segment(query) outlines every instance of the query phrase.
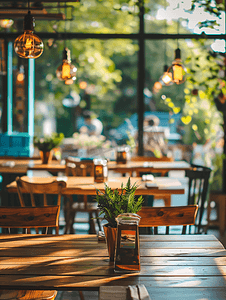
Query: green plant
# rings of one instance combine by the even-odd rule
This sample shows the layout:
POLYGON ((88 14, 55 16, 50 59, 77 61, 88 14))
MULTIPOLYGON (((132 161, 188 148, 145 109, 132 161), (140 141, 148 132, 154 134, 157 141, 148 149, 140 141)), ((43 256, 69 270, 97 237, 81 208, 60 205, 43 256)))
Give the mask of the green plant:
POLYGON ((59 146, 64 138, 64 134, 62 133, 53 133, 50 135, 45 135, 44 137, 40 138, 36 136, 34 136, 33 142, 35 147, 42 151, 49 151, 58 146, 59 146))
POLYGON ((101 192, 99 189, 95 189, 97 194, 95 199, 98 203, 98 207, 100 208, 100 215, 103 215, 103 218, 108 221, 108 226, 115 228, 117 227, 116 217, 122 213, 137 213, 142 207, 143 198, 141 195, 139 198, 135 197, 135 192, 137 188, 136 182, 132 186, 129 178, 125 186, 121 185, 121 193, 116 189, 112 190, 105 182, 105 192, 101 192))

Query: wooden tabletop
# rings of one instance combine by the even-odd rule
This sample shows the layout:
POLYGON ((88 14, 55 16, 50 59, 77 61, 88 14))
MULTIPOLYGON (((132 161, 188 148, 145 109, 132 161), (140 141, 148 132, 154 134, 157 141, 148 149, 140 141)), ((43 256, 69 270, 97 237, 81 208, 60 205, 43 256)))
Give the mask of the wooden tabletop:
POLYGON ((63 172, 65 169, 65 165, 60 164, 57 160, 53 160, 51 163, 47 164, 42 164, 41 160, 39 159, 31 159, 25 158, 27 159, 19 158, 9 158, 5 157, 7 158, 1 158, 0 161, 0 173, 5 174, 26 174, 28 170, 45 170, 51 172, 63 172))
MULTIPOLYGON (((92 195, 96 195, 96 188, 102 191, 106 188, 104 183, 94 183, 94 177, 75 177, 71 176, 67 177, 66 176, 60 177, 54 177, 56 176, 48 177, 32 177, 24 176, 21 178, 29 182, 38 183, 47 183, 53 181, 54 179, 66 181, 66 188, 62 190, 62 194, 92 195)), ((138 187, 136 191, 136 195, 157 195, 166 194, 170 195, 175 194, 184 194, 184 189, 179 180, 173 178, 165 177, 155 177, 154 181, 144 181, 139 177, 131 177, 131 184, 135 183, 138 187), (147 182, 151 187, 146 187, 147 182)), ((121 183, 125 186, 128 180, 128 177, 109 177, 106 183, 109 186, 113 189, 121 189, 121 183)), ((17 193, 16 184, 15 181, 7 185, 7 189, 9 193, 17 193)))
MULTIPOLYGON (((168 172, 171 170, 185 170, 190 168, 190 164, 184 161, 166 162, 146 162, 130 161, 125 164, 118 164, 114 161, 110 161, 108 164, 108 169, 111 170, 122 173, 133 172, 137 172, 137 174, 140 172, 168 172)), ((65 172, 65 164, 61 164, 59 161, 55 160, 48 164, 42 164, 40 159, 30 159, 16 158, 12 159, 4 158, 6 159, 0 158, 0 173, 25 173, 29 170, 45 170, 51 172, 65 172)))
POLYGON ((163 174, 174 170, 179 171, 186 170, 190 168, 190 164, 185 161, 172 161, 174 162, 168 161, 170 162, 166 161, 159 162, 151 161, 147 162, 143 161, 129 161, 125 164, 118 164, 114 161, 110 161, 109 163, 108 161, 108 169, 111 170, 122 173, 125 173, 130 172, 131 174, 136 171, 136 176, 141 176, 138 174, 143 173, 163 173, 163 174))
POLYGON ((0 235, 0 289, 37 289, 52 290, 98 290, 101 285, 116 286, 124 286, 140 284, 145 285, 152 299, 184 299, 188 300, 201 299, 225 299, 226 291, 226 250, 216 237, 212 235, 152 235, 140 236, 141 272, 120 274, 114 272, 114 265, 109 261, 105 242, 98 242, 96 235, 0 235))

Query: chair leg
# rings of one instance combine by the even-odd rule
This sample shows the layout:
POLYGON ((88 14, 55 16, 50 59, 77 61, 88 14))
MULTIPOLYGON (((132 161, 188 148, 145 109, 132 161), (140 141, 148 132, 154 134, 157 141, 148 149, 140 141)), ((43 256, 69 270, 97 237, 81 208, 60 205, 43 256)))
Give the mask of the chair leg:
POLYGON ((89 212, 89 226, 90 226, 89 230, 89 234, 91 234, 96 233, 95 224, 93 219, 92 212, 89 212))
POLYGON ((65 234, 69 233, 70 229, 70 222, 72 207, 73 200, 70 196, 70 199, 69 197, 65 197, 64 200, 64 213, 65 225, 64 234, 65 234))
POLYGON ((73 210, 70 212, 69 225, 69 230, 70 234, 74 234, 75 232, 74 228, 73 227, 74 222, 76 214, 76 212, 77 211, 73 210))
POLYGON ((98 226, 100 231, 102 230, 99 218, 98 212, 95 212, 95 215, 98 226))
POLYGON ((84 296, 82 291, 79 291, 79 295, 81 300, 85 300, 84 296))

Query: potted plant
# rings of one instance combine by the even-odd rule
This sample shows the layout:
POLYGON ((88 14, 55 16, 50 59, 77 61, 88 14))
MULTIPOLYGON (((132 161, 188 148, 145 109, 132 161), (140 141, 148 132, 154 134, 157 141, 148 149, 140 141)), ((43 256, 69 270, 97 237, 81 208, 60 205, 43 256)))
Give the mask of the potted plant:
POLYGON ((116 239, 117 227, 116 217, 120 214, 125 213, 137 213, 141 209, 143 201, 143 196, 135 197, 135 192, 137 188, 136 182, 132 185, 129 177, 125 186, 121 185, 121 192, 117 189, 112 190, 105 182, 105 190, 106 191, 102 192, 98 189, 96 189, 96 196, 95 200, 97 201, 100 212, 101 217, 107 221, 108 223, 103 226, 107 243, 108 250, 110 261, 114 260, 115 243, 116 239))
POLYGON ((45 135, 45 136, 40 138, 36 136, 35 135, 33 141, 35 148, 36 146, 39 150, 40 156, 43 164, 46 164, 51 161, 52 155, 52 151, 55 147, 59 146, 64 138, 64 134, 62 133, 55 133, 55 132, 50 135, 45 135))

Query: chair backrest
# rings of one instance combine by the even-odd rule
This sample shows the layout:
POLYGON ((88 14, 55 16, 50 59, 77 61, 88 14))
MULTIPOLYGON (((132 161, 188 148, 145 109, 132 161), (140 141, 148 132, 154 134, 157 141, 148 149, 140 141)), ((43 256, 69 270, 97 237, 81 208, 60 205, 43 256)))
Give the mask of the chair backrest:
POLYGON ((131 156, 131 161, 144 161, 142 162, 149 161, 154 161, 152 162, 157 161, 157 162, 164 161, 169 162, 173 161, 173 158, 172 157, 168 157, 164 156, 160 158, 155 157, 143 156, 133 156, 132 158, 131 156))
POLYGON ((188 187, 188 198, 187 203, 188 205, 192 204, 196 204, 199 206, 198 219, 198 232, 200 231, 204 208, 205 200, 206 202, 207 197, 209 182, 210 175, 212 170, 210 168, 203 166, 191 164, 191 169, 185 171, 185 176, 189 178, 188 187))
POLYGON ((46 234, 49 227, 58 227, 60 206, 56 205, 56 206, 31 207, 0 207, 0 228, 8 228, 10 233, 10 228, 34 228, 36 229, 46 227, 46 234))
POLYGON ((198 205, 190 205, 188 206, 181 206, 159 207, 149 207, 143 206, 141 210, 137 213, 141 218, 139 225, 141 227, 154 227, 154 233, 157 234, 158 232, 157 228, 160 226, 166 226, 166 234, 169 234, 169 226, 183 225, 182 234, 185 234, 187 225, 191 225, 195 224, 195 220, 198 208, 198 205))
POLYGON ((28 193, 30 194, 31 202, 31 206, 35 207, 36 205, 35 201, 34 194, 42 194, 43 196, 43 206, 47 206, 48 205, 47 198, 47 194, 57 194, 57 204, 59 207, 61 203, 62 189, 66 187, 66 182, 64 181, 53 180, 52 182, 46 183, 36 183, 28 182, 19 177, 16 178, 17 188, 18 194, 21 206, 24 207, 25 205, 24 197, 23 193, 28 193))
POLYGON ((79 158, 69 157, 65 160, 66 168, 65 172, 66 176, 94 176, 94 164, 92 160, 82 160, 82 162, 79 158))
MULTIPOLYGON (((16 178, 17 188, 18 194, 21 207, 25 207, 29 207, 28 205, 26 206, 25 203, 27 204, 27 199, 25 199, 25 194, 29 194, 30 196, 31 206, 34 207, 38 206, 38 207, 42 206, 46 207, 48 206, 47 195, 56 194, 57 194, 57 205, 59 208, 58 213, 58 217, 59 219, 60 207, 61 205, 62 189, 66 187, 66 182, 64 181, 60 181, 54 180, 48 183, 36 183, 28 182, 19 177, 16 178), (41 194, 43 198, 43 202, 37 205, 34 196, 36 194, 41 194)), ((59 231, 59 225, 57 225, 56 228, 56 232, 58 235, 59 231)), ((40 196, 39 199, 40 201, 40 196)))

